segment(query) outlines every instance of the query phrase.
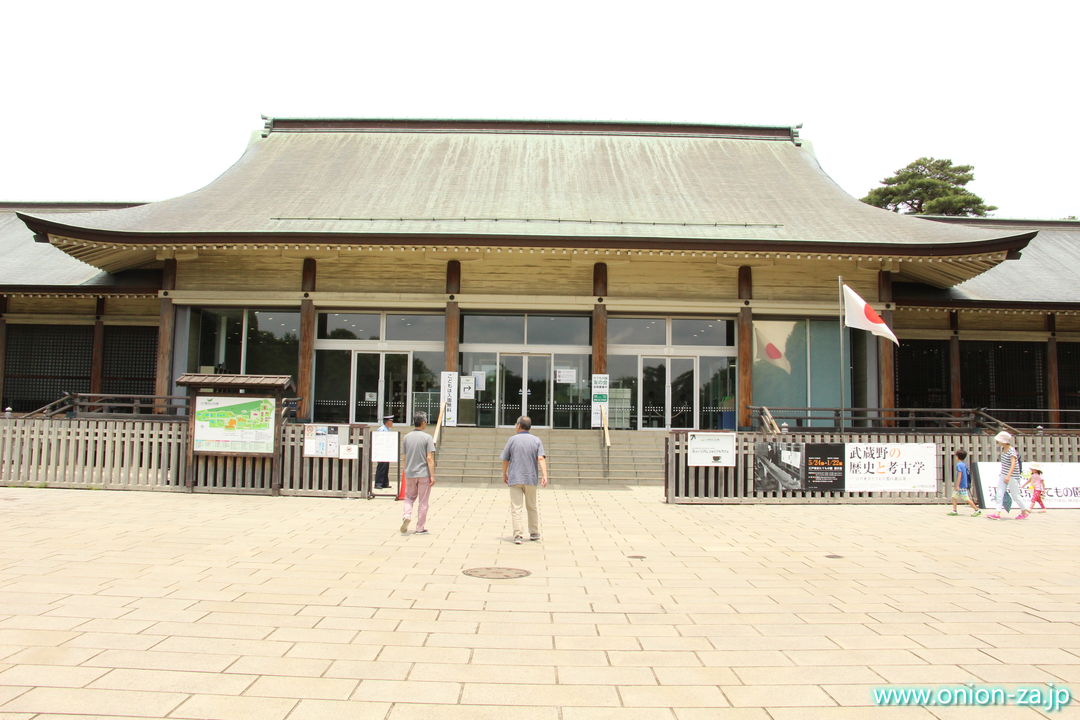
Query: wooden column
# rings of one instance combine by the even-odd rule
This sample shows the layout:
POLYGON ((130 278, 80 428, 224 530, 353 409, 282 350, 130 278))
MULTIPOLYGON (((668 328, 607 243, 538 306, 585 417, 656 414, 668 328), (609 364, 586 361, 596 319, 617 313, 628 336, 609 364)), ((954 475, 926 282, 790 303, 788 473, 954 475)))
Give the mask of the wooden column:
MULTIPOLYGON (((879 403, 880 408, 895 408, 895 346, 890 340, 883 338, 878 338, 879 360, 879 388, 880 392, 879 403)), ((878 280, 878 299, 882 306, 889 305, 893 302, 892 284, 892 273, 888 271, 879 271, 878 280)), ((894 312, 890 309, 884 309, 881 316, 891 329, 894 325, 893 320, 894 312)))
POLYGON ((459 260, 449 260, 446 266, 446 293, 448 297, 445 311, 444 370, 448 372, 459 372, 459 348, 461 324, 460 306, 455 297, 461 293, 461 265, 459 260))
MULTIPOLYGON (((5 315, 7 311, 7 297, 0 295, 0 401, 5 401, 6 397, 4 390, 5 385, 6 367, 6 320, 5 315)), ((6 402, 0 408, 0 414, 6 409, 7 405, 6 402)))
POLYGON ((1057 340, 1056 333, 1056 315, 1051 313, 1046 315, 1046 328, 1049 334, 1047 342, 1047 389, 1049 416, 1050 424, 1056 427, 1060 426, 1061 421, 1060 404, 1060 383, 1057 340))
POLYGON ((300 398, 297 413, 298 419, 311 421, 313 406, 313 383, 314 349, 316 330, 316 311, 310 294, 316 290, 316 259, 306 257, 303 262, 301 285, 303 296, 301 300, 299 350, 297 381, 297 387, 300 398))
MULTIPOLYGON (((174 343, 175 311, 170 293, 175 289, 177 266, 175 258, 164 259, 159 316, 159 332, 156 362, 155 395, 163 396, 171 394, 172 373, 172 360, 174 343)), ((161 414, 166 411, 167 405, 160 403, 155 406, 155 413, 161 414)))
POLYGON ((608 275, 606 263, 596 262, 593 269, 593 294, 596 298, 592 314, 592 374, 607 374, 607 306, 603 304, 608 293, 608 275))
POLYGON ((738 270, 738 296, 741 303, 737 323, 737 359, 738 381, 737 393, 738 403, 738 427, 745 428, 750 427, 752 423, 750 407, 753 403, 752 363, 753 359, 753 328, 751 303, 752 297, 752 269, 748 266, 741 266, 738 270))
POLYGON ((961 367, 958 311, 950 311, 950 325, 951 333, 949 341, 949 370, 950 392, 950 407, 955 408, 962 408, 962 388, 961 367))
POLYGON ((96 302, 96 316, 92 339, 90 386, 89 393, 94 394, 103 393, 104 353, 104 327, 103 318, 105 311, 105 298, 99 297, 96 302))

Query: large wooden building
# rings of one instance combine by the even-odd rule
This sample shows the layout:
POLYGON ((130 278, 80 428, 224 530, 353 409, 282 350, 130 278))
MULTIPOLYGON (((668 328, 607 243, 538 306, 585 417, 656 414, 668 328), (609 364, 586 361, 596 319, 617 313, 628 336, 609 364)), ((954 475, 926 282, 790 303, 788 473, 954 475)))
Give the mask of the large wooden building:
POLYGON ((27 412, 67 391, 171 394, 183 372, 290 373, 303 394, 300 417, 339 422, 375 422, 383 413, 437 412, 440 370, 476 377, 476 425, 505 426, 527 413, 539 427, 589 428, 590 373, 611 375, 611 425, 630 429, 747 427, 753 406, 808 407, 983 406, 1005 408, 1080 408, 1076 376, 1080 341, 1080 223, 926 220, 869 207, 848 196, 825 174, 795 128, 564 122, 319 120, 273 118, 239 161, 207 187, 171 200, 124 206, 0 206, 0 350, 3 403, 27 412), (902 340, 900 349, 860 332, 846 332, 841 354, 837 280, 840 276, 882 312, 902 340))

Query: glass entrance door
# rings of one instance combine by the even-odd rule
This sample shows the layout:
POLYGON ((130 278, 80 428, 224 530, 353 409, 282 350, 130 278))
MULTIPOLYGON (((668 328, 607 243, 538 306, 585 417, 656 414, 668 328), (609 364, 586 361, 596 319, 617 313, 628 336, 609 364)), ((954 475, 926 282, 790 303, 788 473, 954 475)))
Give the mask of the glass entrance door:
POLYGON ((354 356, 353 417, 352 422, 380 424, 384 415, 394 414, 396 422, 407 422, 408 404, 410 390, 409 353, 355 352, 354 356))
POLYGON ((695 359, 682 357, 654 357, 642 356, 641 361, 640 391, 641 395, 639 406, 641 410, 640 427, 663 429, 671 428, 690 429, 697 427, 695 359))
POLYGON ((498 367, 499 379, 499 402, 498 417, 500 426, 515 426, 518 417, 524 415, 530 417, 534 426, 547 426, 550 421, 551 356, 546 354, 500 354, 498 367))

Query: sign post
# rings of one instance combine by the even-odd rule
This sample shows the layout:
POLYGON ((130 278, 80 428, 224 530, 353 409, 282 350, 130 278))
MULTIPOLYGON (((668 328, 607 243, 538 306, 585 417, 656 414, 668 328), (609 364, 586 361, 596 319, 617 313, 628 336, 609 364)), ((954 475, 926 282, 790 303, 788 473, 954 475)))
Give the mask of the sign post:
MULTIPOLYGON (((449 427, 457 427, 459 387, 459 373, 451 371, 443 371, 440 377, 440 407, 443 413, 443 425, 449 427)), ((428 420, 437 420, 436 417, 428 420)))
POLYGON ((609 374, 592 374, 591 379, 592 402, 591 403, 591 425, 594 429, 603 425, 602 415, 608 415, 609 403, 609 374))

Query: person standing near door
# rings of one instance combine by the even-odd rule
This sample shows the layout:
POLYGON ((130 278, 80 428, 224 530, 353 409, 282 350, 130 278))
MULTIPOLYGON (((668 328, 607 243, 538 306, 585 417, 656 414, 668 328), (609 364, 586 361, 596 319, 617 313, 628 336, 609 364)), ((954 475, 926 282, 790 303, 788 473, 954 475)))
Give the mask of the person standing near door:
MULTIPOLYGON (((378 489, 385 489, 389 488, 389 462, 382 462, 377 463, 374 487, 378 489)), ((382 418, 382 425, 378 428, 377 432, 387 432, 391 431, 393 427, 394 415, 387 415, 382 418)))
POLYGON ((425 526, 431 488, 435 482, 434 442, 432 436, 425 432, 427 425, 427 414, 422 412, 416 412, 413 418, 414 429, 406 435, 403 441, 403 459, 406 482, 406 492, 400 529, 401 534, 407 533, 410 522, 413 505, 418 501, 417 520, 415 534, 429 534, 425 526))
POLYGON ((511 516, 515 544, 522 544, 524 539, 523 507, 526 511, 528 518, 529 540, 536 541, 540 540, 537 500, 537 486, 546 487, 548 483, 548 471, 545 451, 541 440, 530 433, 532 422, 528 416, 520 416, 515 426, 515 435, 509 438, 500 456, 503 466, 503 481, 509 486, 511 505, 511 516))

